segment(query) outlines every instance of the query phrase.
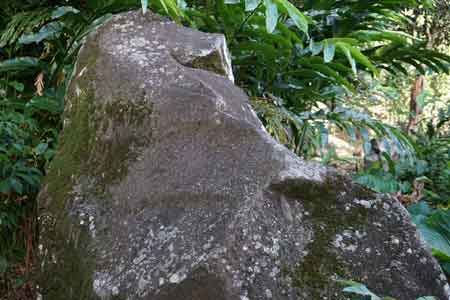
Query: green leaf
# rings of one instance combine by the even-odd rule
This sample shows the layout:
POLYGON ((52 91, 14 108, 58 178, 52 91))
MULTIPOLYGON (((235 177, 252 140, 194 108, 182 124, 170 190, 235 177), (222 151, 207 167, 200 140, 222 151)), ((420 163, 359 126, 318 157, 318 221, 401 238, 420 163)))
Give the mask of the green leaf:
POLYGON ((82 42, 84 37, 88 35, 91 32, 103 24, 104 24, 112 18, 112 14, 106 14, 96 19, 82 32, 78 35, 76 41, 72 47, 70 49, 66 57, 70 57, 74 55, 79 48, 82 42))
POLYGON ((268 32, 271 33, 273 32, 277 24, 279 15, 277 5, 271 0, 263 0, 265 1, 266 13, 266 27, 268 32))
POLYGON ((22 277, 19 277, 15 278, 13 285, 13 288, 17 289, 18 288, 22 287, 25 283, 25 279, 22 277))
POLYGON ((2 193, 6 194, 10 192, 11 188, 9 181, 10 180, 1 180, 0 183, 0 193, 2 193))
POLYGON ((288 13, 288 14, 298 28, 308 36, 309 36, 308 31, 308 20, 306 16, 302 13, 292 4, 287 0, 274 0, 278 3, 284 7, 288 13))
POLYGON ((1 256, 0 257, 0 274, 1 274, 5 273, 8 267, 8 263, 5 257, 1 256))
POLYGON ((261 0, 245 0, 245 10, 247 11, 251 11, 255 10, 258 6, 260 4, 261 0))
POLYGON ((145 15, 147 11, 148 5, 148 0, 141 0, 141 4, 143 13, 145 15))
POLYGON ((333 43, 329 43, 331 42, 325 40, 323 43, 323 48, 324 62, 327 63, 331 62, 333 60, 335 53, 335 46, 333 43))
POLYGON ((343 292, 355 294, 365 296, 370 296, 371 298, 371 300, 381 300, 381 298, 372 292, 364 285, 360 283, 348 281, 348 282, 350 285, 349 286, 344 288, 343 291, 343 292))
POLYGON ((15 90, 19 92, 23 92, 24 90, 24 84, 20 83, 16 81, 11 81, 13 82, 8 82, 8 86, 9 85, 15 89, 15 90))
POLYGON ((422 109, 425 107, 425 101, 427 96, 429 96, 429 92, 426 91, 428 90, 424 90, 416 97, 416 101, 419 107, 422 109))
POLYGON ((186 1, 182 0, 177 0, 177 6, 184 10, 188 8, 188 3, 187 5, 186 1))
POLYGON ((346 56, 352 68, 354 74, 356 75, 357 73, 356 65, 356 61, 361 64, 367 67, 372 73, 377 74, 379 73, 378 69, 374 66, 368 58, 358 49, 346 43, 342 42, 337 42, 336 45, 346 56))
POLYGON ((21 182, 14 178, 10 178, 9 181, 12 188, 16 193, 21 194, 23 193, 23 184, 21 182))
POLYGON ((442 262, 450 262, 450 211, 439 209, 432 210, 427 204, 422 204, 418 203, 410 206, 408 209, 412 216, 412 220, 416 225, 422 239, 431 247, 433 255, 434 255, 442 262))
POLYGON ((356 91, 353 85, 336 71, 326 65, 322 64, 311 64, 311 68, 333 79, 338 83, 344 86, 353 92, 357 92, 356 91))
POLYGON ((24 174, 20 173, 16 175, 18 176, 17 177, 22 179, 24 181, 31 187, 38 187, 39 185, 39 180, 35 177, 31 176, 27 174, 24 174))
POLYGON ((354 177, 355 182, 370 188, 375 191, 383 193, 388 193, 397 192, 399 188, 398 182, 393 178, 391 174, 376 174, 364 173, 354 177))
POLYGON ((173 19, 178 23, 180 23, 182 18, 186 17, 178 6, 178 3, 174 0, 159 0, 160 3, 163 7, 166 13, 173 19))
POLYGON ((78 14, 80 11, 70 6, 63 6, 55 9, 52 13, 51 17, 52 19, 56 19, 61 17, 69 13, 78 14))
POLYGON ((357 62, 367 67, 372 73, 377 74, 379 73, 378 69, 374 66, 370 60, 358 49, 352 46, 349 47, 351 54, 357 62))
POLYGON ((327 128, 322 123, 320 127, 319 126, 320 140, 320 145, 322 149, 326 148, 327 147, 329 142, 328 141, 329 133, 327 128))
POLYGON ((34 150, 37 155, 40 155, 44 153, 48 148, 48 144, 46 143, 41 143, 37 146, 36 146, 34 150))
POLYGON ((320 53, 323 49, 323 43, 321 42, 314 42, 312 38, 310 41, 309 47, 312 55, 314 56, 320 53))
POLYGON ((350 35, 360 40, 371 41, 384 41, 388 40, 400 44, 408 44, 408 39, 417 40, 414 37, 403 32, 390 31, 386 30, 385 31, 369 30, 358 30, 350 35))
POLYGON ((22 35, 19 39, 19 44, 24 44, 39 43, 44 40, 48 40, 53 39, 59 35, 63 28, 63 26, 61 22, 57 21, 58 22, 53 22, 48 24, 44 26, 36 33, 26 34, 22 35))
POLYGON ((431 214, 432 213, 432 209, 430 207, 428 203, 422 201, 408 206, 408 210, 411 215, 414 216, 420 215, 427 216, 431 214))
POLYGON ((336 45, 345 55, 347 58, 351 66, 352 70, 355 76, 357 74, 356 63, 353 57, 352 56, 349 48, 350 46, 345 43, 341 42, 337 42, 336 45))
POLYGON ((450 262, 440 261, 440 265, 443 270, 446 274, 450 274, 450 262))
POLYGON ((336 44, 337 43, 342 43, 347 44, 352 46, 356 46, 360 43, 359 42, 357 39, 345 37, 341 38, 342 37, 338 37, 334 38, 329 38, 325 40, 328 41, 330 43, 336 44))
POLYGON ((41 67, 41 63, 39 59, 32 57, 19 57, 17 58, 11 59, 0 62, 0 73, 4 72, 17 71, 23 71, 29 69, 35 69, 41 67))
POLYGON ((33 111, 37 111, 46 112, 53 114, 60 114, 63 110, 63 108, 61 104, 55 98, 51 98, 42 96, 34 96, 25 106, 33 111))
POLYGON ((21 83, 16 81, 12 81, 0 80, 0 84, 4 84, 9 86, 13 88, 17 91, 19 92, 23 92, 24 90, 24 84, 21 83))

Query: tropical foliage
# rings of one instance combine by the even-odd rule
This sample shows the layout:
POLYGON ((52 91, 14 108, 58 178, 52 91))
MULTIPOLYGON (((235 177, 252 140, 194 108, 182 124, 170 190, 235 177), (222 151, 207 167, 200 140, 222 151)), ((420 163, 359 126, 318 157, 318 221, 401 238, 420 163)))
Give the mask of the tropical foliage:
MULTIPOLYGON (((370 290, 363 284, 357 282, 345 280, 342 280, 338 282, 346 287, 342 291, 351 297, 344 300, 395 300, 394 298, 387 296, 381 297, 374 293, 370 290)), ((437 300, 434 296, 423 296, 416 299, 417 300, 437 300)))
POLYGON ((425 201, 411 205, 409 208, 413 220, 424 239, 431 247, 434 255, 437 257, 446 273, 450 275, 450 244, 448 239, 450 232, 450 211, 438 209, 431 208, 425 201))

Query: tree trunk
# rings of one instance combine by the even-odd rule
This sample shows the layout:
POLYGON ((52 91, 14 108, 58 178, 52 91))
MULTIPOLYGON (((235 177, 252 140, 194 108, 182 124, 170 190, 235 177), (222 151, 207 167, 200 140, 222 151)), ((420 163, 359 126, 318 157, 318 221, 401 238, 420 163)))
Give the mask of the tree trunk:
POLYGON ((410 134, 416 131, 416 129, 419 117, 422 111, 421 107, 418 102, 417 99, 419 95, 423 92, 425 83, 425 76, 421 75, 414 81, 413 87, 411 88, 410 99, 410 108, 409 119, 407 127, 407 131, 409 135, 410 134))

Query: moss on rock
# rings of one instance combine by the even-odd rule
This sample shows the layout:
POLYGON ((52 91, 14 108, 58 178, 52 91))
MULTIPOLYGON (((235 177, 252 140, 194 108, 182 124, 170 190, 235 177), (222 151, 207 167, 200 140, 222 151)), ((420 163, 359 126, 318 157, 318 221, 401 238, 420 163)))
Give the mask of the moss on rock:
POLYGON ((301 291, 300 297, 308 296, 312 299, 321 299, 325 297, 334 297, 340 294, 341 289, 335 281, 339 278, 351 278, 351 273, 348 267, 348 263, 339 258, 334 248, 333 241, 336 235, 349 228, 357 228, 363 226, 367 218, 368 211, 363 208, 355 208, 349 211, 345 210, 344 204, 348 203, 348 199, 362 197, 372 197, 370 192, 355 185, 352 194, 340 196, 346 183, 345 179, 336 175, 327 177, 326 182, 320 183, 314 183, 310 181, 301 181, 297 180, 283 185, 283 192, 290 196, 291 201, 298 201, 305 207, 305 219, 314 233, 313 240, 306 248, 306 254, 296 267, 288 271, 293 280, 294 285, 301 291))

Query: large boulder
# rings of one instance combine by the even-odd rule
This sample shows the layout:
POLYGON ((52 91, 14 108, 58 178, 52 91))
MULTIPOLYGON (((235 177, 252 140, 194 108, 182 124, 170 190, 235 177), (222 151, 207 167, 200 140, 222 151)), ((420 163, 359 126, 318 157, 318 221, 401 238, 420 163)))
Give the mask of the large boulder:
POLYGON ((420 296, 431 295, 447 300, 449 295, 445 277, 429 252, 420 241, 406 211, 396 200, 369 192, 331 169, 301 160, 270 137, 253 111, 244 92, 233 84, 229 57, 223 35, 207 34, 179 26, 157 15, 129 12, 115 16, 88 37, 80 53, 67 95, 63 132, 58 153, 52 164, 39 198, 40 212, 40 240, 39 251, 41 259, 40 289, 44 300, 76 299, 169 300, 340 299, 340 286, 335 283, 337 278, 353 279, 364 283, 374 291, 407 300, 420 296))

